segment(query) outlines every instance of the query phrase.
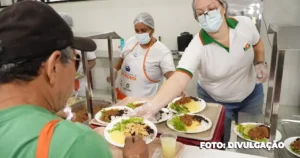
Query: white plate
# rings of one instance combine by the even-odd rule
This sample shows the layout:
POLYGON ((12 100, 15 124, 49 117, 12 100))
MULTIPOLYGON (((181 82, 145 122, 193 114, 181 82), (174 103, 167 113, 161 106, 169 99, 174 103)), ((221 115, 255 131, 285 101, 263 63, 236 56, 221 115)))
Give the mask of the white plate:
MULTIPOLYGON (((257 142, 259 141, 250 140, 252 139, 247 139, 243 138, 242 134, 239 132, 238 131, 237 127, 235 124, 234 131, 240 138, 241 138, 248 141, 253 142, 257 142)), ((276 137, 274 141, 275 142, 277 142, 281 140, 282 139, 282 135, 277 129, 276 132, 276 137)), ((258 123, 248 122, 246 123, 239 123, 242 125, 255 125, 259 126, 257 125, 262 125, 262 123, 258 123)))
MULTIPOLYGON (((110 133, 108 131, 112 129, 114 126, 116 124, 122 121, 122 120, 126 120, 130 118, 129 117, 125 117, 123 118, 117 119, 113 121, 107 125, 104 131, 104 136, 107 141, 113 145, 119 147, 124 147, 124 145, 122 144, 117 143, 112 141, 110 138, 110 133)), ((146 144, 148 144, 152 142, 156 138, 157 134, 157 129, 155 125, 151 122, 147 120, 144 120, 143 123, 144 123, 154 130, 154 133, 151 139, 147 139, 146 142, 146 144)))
MULTIPOLYGON (((130 103, 137 104, 143 103, 143 104, 147 102, 145 101, 138 101, 134 102, 130 102, 130 103)), ((125 106, 129 108, 131 107, 126 106, 129 104, 129 103, 125 106)), ((131 108, 131 109, 132 109, 133 108, 131 108)))
MULTIPOLYGON (((131 108, 123 106, 115 106, 111 107, 105 108, 98 112, 95 116, 96 121, 102 124, 107 125, 108 123, 109 122, 105 122, 100 119, 102 115, 102 111, 105 110, 117 109, 121 110, 124 109, 122 110, 127 109, 129 114, 129 112, 133 112, 133 110, 131 108)), ((125 113, 124 115, 119 117, 120 118, 125 117, 127 116, 125 113)), ((113 121, 112 119, 111 121, 113 121)))
POLYGON ((155 117, 160 117, 161 114, 161 120, 160 118, 159 120, 156 118, 158 120, 154 121, 150 121, 156 124, 166 121, 171 118, 172 118, 173 114, 169 109, 165 108, 164 108, 160 110, 164 111, 162 112, 164 113, 160 114, 159 113, 156 115, 160 115, 155 117))
MULTIPOLYGON (((197 111, 187 113, 189 114, 193 114, 203 111, 206 107, 206 103, 203 99, 196 97, 194 97, 200 100, 199 102, 198 100, 198 104, 200 107, 201 108, 197 111)), ((171 103, 173 103, 182 98, 183 97, 179 97, 175 98, 172 102, 168 104, 168 109, 174 113, 178 113, 178 112, 172 109, 171 109, 170 105, 171 107, 171 103)))
MULTIPOLYGON (((198 126, 198 131, 180 131, 176 130, 172 124, 170 122, 175 116, 168 120, 167 122, 167 126, 173 130, 174 130, 181 133, 191 133, 189 134, 195 133, 199 133, 207 130, 211 128, 212 126, 212 121, 208 118, 202 115, 197 115, 200 116, 201 116, 209 121, 208 122, 207 124, 205 121, 202 121, 199 127, 198 126)), ((178 114, 180 115, 175 115, 177 116, 181 116, 185 114, 178 114)), ((198 114, 188 114, 191 115, 196 115, 198 114)))
POLYGON ((290 145, 298 138, 300 138, 300 136, 296 137, 291 137, 287 139, 284 141, 285 147, 288 151, 295 155, 295 156, 300 157, 300 155, 292 151, 290 145))

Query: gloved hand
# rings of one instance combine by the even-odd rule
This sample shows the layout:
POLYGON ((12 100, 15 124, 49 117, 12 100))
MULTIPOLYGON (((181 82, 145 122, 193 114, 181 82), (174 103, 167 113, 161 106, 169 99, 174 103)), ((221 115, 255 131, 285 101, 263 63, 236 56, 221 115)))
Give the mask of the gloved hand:
POLYGON ((257 76, 257 83, 263 83, 268 79, 269 75, 268 71, 268 67, 266 63, 260 63, 256 65, 255 64, 255 68, 257 76))
POLYGON ((154 121, 155 119, 155 112, 152 111, 154 110, 150 110, 154 108, 153 107, 151 103, 147 101, 146 103, 145 103, 141 106, 137 108, 136 107, 132 113, 129 113, 129 116, 132 117, 141 117, 150 121, 154 121))
MULTIPOLYGON (((118 73, 118 72, 114 67, 113 72, 114 80, 116 80, 118 73)), ((108 83, 111 83, 111 76, 108 76, 106 79, 108 83)))

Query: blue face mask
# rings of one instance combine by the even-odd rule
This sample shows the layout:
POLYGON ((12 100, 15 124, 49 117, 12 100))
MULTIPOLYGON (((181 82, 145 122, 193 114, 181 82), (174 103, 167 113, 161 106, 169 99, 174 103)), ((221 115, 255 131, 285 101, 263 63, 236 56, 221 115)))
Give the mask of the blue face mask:
POLYGON ((198 18, 200 25, 200 27, 206 31, 207 32, 212 32, 210 33, 216 32, 218 31, 222 24, 223 20, 219 9, 215 10, 214 10, 207 12, 207 13, 200 16, 198 18))
POLYGON ((148 44, 149 43, 151 39, 149 35, 149 33, 143 33, 141 34, 136 34, 136 38, 140 44, 148 44))

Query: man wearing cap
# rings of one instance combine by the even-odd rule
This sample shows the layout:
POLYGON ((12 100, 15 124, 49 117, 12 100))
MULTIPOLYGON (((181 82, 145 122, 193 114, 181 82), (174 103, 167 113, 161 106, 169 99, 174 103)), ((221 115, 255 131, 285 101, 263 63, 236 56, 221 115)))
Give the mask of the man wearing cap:
MULTIPOLYGON (((94 52, 86 52, 87 56, 88 64, 88 69, 91 70, 96 64, 96 56, 94 52)), ((59 14, 71 28, 71 30, 74 26, 73 18, 69 15, 61 12, 59 14)), ((82 78, 80 78, 79 81, 79 85, 80 85, 78 90, 75 91, 77 91, 79 96, 85 96, 86 94, 84 83, 84 79, 82 78)), ((78 74, 82 75, 83 73, 83 68, 82 63, 80 63, 79 68, 77 72, 78 74)), ((81 50, 77 50, 78 53, 81 50)), ((78 54, 81 56, 81 53, 78 54)))
MULTIPOLYGON (((84 51, 93 51, 97 48, 95 42, 89 39, 74 37, 70 28, 62 18, 50 7, 46 4, 40 2, 28 1, 22 1, 3 9, 0 13, 0 100, 0 157, 7 158, 30 158, 34 157, 39 158, 92 158, 96 157, 109 158, 113 156, 105 140, 98 134, 86 126, 61 119, 54 114, 62 110, 72 92, 74 84, 74 78, 79 65, 80 59, 75 50, 76 49, 84 51)), ((123 154, 124 158, 133 157, 148 157, 148 150, 144 141, 138 138, 132 137, 127 137, 123 154)))

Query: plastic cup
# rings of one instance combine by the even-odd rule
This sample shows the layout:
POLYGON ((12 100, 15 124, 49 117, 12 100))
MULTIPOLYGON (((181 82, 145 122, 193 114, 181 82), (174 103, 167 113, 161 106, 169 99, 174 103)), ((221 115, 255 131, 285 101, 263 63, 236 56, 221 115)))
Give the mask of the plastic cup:
POLYGON ((163 154, 162 153, 163 158, 174 158, 176 153, 176 145, 177 135, 169 133, 164 133, 160 136, 162 148, 163 154))

